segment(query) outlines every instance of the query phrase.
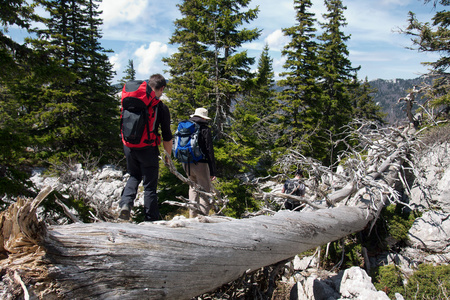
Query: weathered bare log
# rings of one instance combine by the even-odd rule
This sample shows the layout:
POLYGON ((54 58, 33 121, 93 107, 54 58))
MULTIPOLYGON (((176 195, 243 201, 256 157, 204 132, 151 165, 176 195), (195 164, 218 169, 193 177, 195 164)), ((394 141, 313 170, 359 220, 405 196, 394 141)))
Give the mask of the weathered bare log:
MULTIPOLYGON (((154 223, 133 224, 125 223, 111 223, 75 224, 50 227, 45 231, 39 231, 43 236, 33 239, 45 253, 39 260, 39 264, 47 269, 40 276, 34 275, 34 280, 41 282, 52 279, 58 288, 58 295, 70 299, 124 299, 189 299, 195 296, 214 289, 239 277, 247 271, 251 271, 292 257, 299 253, 364 229, 370 219, 364 209, 352 207, 331 208, 309 213, 282 211, 272 216, 260 216, 252 218, 218 223, 190 223, 185 227, 174 228, 154 223)), ((16 263, 5 264, 2 260, 2 268, 8 268, 16 263)), ((47 286, 47 294, 51 290, 47 286)))
MULTIPOLYGON (((226 221, 217 223, 181 222, 167 227, 164 222, 139 224, 115 223, 76 224, 46 227, 36 219, 35 211, 41 200, 37 199, 30 203, 19 202, 11 207, 0 218, 0 258, 0 269, 19 271, 20 278, 31 278, 42 285, 34 285, 32 292, 72 299, 94 298, 99 299, 188 299, 212 290, 238 278, 243 274, 291 258, 297 254, 339 239, 365 228, 371 220, 375 219, 383 206, 393 194, 392 186, 395 182, 404 157, 408 150, 408 142, 400 138, 381 143, 376 138, 367 138, 367 143, 378 153, 363 160, 361 156, 356 155, 360 161, 357 168, 351 176, 339 175, 340 188, 325 195, 335 205, 344 205, 343 200, 352 205, 312 211, 281 211, 271 216, 258 216, 248 219, 226 221), (374 165, 370 170, 363 163, 374 165)), ((321 173, 332 173, 319 166, 315 165, 319 179, 321 173)), ((316 209, 321 207, 304 198, 305 203, 316 209)), ((401 133, 391 131, 397 137, 401 133)))

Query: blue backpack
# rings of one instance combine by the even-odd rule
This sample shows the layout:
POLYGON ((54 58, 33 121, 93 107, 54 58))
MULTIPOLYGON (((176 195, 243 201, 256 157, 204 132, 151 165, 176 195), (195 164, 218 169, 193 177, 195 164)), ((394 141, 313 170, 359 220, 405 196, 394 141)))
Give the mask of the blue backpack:
POLYGON ((184 120, 186 121, 181 121, 178 125, 173 144, 173 154, 176 159, 180 162, 185 163, 195 163, 204 158, 204 155, 201 150, 199 145, 200 125, 194 122, 189 120, 184 120))

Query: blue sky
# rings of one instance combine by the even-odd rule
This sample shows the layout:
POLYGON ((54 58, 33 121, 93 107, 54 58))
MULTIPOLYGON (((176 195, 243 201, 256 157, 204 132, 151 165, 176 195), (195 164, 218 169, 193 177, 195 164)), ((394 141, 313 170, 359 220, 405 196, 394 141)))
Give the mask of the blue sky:
MULTIPOLYGON (((423 0, 342 0, 347 9, 344 14, 348 25, 342 29, 346 35, 352 35, 347 44, 350 54, 349 58, 354 67, 361 66, 358 76, 361 80, 366 77, 370 80, 376 79, 415 78, 426 72, 426 68, 420 62, 437 60, 436 54, 421 53, 405 48, 412 45, 410 37, 397 33, 398 28, 404 28, 407 24, 408 11, 414 12, 420 21, 429 22, 436 12, 430 4, 425 5, 423 0)), ((103 22, 101 43, 103 47, 115 51, 108 55, 117 73, 115 80, 122 78, 129 59, 132 59, 139 79, 145 79, 154 73, 163 73, 168 68, 160 60, 177 51, 177 46, 167 44, 174 30, 173 21, 182 17, 177 7, 181 0, 103 0, 101 6, 103 22)), ((293 0, 253 0, 248 8, 259 6, 258 18, 245 27, 250 28, 258 28, 262 30, 261 37, 256 41, 245 44, 242 50, 247 50, 249 55, 258 59, 265 44, 269 45, 274 71, 278 80, 278 73, 282 72, 284 59, 281 55, 281 50, 288 40, 282 33, 280 29, 295 26, 295 11, 293 7, 293 0)), ((312 0, 312 11, 318 20, 322 21, 322 15, 326 10, 322 0, 312 0)), ((20 36, 20 32, 10 29, 10 36, 20 36)), ((443 8, 438 6, 438 11, 443 8)))

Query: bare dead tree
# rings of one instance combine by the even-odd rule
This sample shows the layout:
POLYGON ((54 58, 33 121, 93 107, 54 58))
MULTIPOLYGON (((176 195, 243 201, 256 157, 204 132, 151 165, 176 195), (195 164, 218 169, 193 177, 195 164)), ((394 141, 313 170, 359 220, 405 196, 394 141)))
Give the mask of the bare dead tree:
MULTIPOLYGON (((205 199, 209 199, 210 203, 216 208, 216 214, 220 214, 222 210, 226 207, 228 201, 227 197, 223 198, 218 190, 212 187, 212 192, 206 192, 203 187, 197 184, 188 178, 184 176, 179 172, 177 170, 169 154, 165 150, 165 156, 160 158, 169 169, 172 174, 173 174, 184 183, 188 184, 191 187, 199 194, 197 195, 202 195, 205 199)), ((176 196, 177 199, 181 200, 181 202, 173 201, 165 201, 164 203, 177 206, 183 207, 197 212, 197 214, 202 215, 201 206, 199 203, 193 202, 186 198, 182 196, 176 196)))
MULTIPOLYGON (((310 209, 318 209, 326 207, 334 207, 342 204, 352 206, 360 205, 363 199, 369 199, 377 207, 375 203, 379 201, 380 197, 390 202, 400 202, 394 183, 400 182, 405 189, 409 189, 405 176, 404 161, 413 166, 409 156, 415 152, 418 142, 413 136, 409 136, 407 132, 392 128, 380 128, 376 123, 356 120, 347 126, 345 137, 335 142, 342 143, 348 148, 345 152, 339 154, 337 166, 326 167, 316 160, 306 157, 294 149, 279 161, 283 164, 282 168, 287 170, 300 165, 308 174, 305 184, 307 188, 306 197, 301 197, 283 194, 277 191, 268 193, 260 192, 256 195, 260 198, 279 199, 278 203, 282 203, 286 199, 294 199, 305 204, 310 209), (358 140, 357 147, 352 146, 354 140, 358 140), (386 176, 386 172, 392 172, 388 179, 386 176)), ((382 201, 381 206, 387 203, 382 201)))
MULTIPOLYGON (((304 202, 306 206, 301 212, 281 210, 270 215, 261 215, 250 218, 206 223, 198 221, 173 223, 169 222, 135 224, 106 222, 87 224, 78 223, 61 226, 47 226, 36 218, 36 209, 49 191, 45 190, 33 201, 20 200, 0 216, 0 234, 0 269, 8 271, 17 271, 20 278, 31 278, 27 287, 29 293, 43 297, 116 299, 120 298, 135 299, 187 299, 215 289, 242 276, 266 266, 274 265, 299 253, 323 245, 364 229, 374 221, 386 203, 400 201, 395 185, 408 184, 404 174, 405 164, 418 142, 406 133, 394 128, 375 128, 369 124, 358 122, 358 126, 349 123, 348 130, 350 136, 337 141, 348 146, 347 152, 339 154, 339 168, 327 168, 315 161, 304 157, 294 150, 284 162, 304 165, 310 175, 306 182, 308 189, 304 202), (352 147, 351 138, 357 138, 360 142, 359 147, 352 147)), ((286 197, 280 193, 261 193, 261 197, 274 199, 286 197)), ((17 284, 18 293, 22 292, 22 284, 17 284)))

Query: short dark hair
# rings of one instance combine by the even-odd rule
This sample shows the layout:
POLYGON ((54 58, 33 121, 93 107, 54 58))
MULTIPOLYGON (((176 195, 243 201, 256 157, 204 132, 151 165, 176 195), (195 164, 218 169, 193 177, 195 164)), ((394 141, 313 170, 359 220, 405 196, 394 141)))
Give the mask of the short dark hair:
POLYGON ((161 88, 166 86, 166 81, 164 77, 160 74, 155 74, 150 76, 148 83, 152 89, 157 90, 161 89, 161 88))
POLYGON ((297 170, 295 173, 295 175, 298 175, 303 176, 303 171, 301 170, 297 170))

